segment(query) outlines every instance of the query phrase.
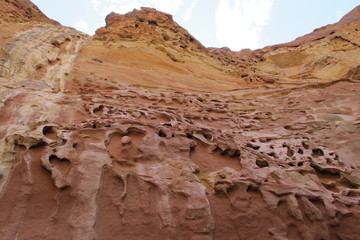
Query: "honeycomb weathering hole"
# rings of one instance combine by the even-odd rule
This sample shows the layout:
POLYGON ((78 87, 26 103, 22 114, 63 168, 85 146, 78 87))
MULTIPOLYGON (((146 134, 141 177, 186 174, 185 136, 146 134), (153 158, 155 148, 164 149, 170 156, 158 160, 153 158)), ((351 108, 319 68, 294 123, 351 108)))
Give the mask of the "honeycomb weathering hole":
POLYGON ((50 155, 49 158, 49 162, 54 165, 64 174, 68 174, 66 173, 70 170, 70 166, 71 162, 68 158, 60 158, 55 155, 50 155))
POLYGON ((57 140, 57 133, 56 133, 57 131, 55 127, 51 126, 45 126, 43 129, 43 135, 50 139, 55 140, 57 140))
POLYGON ((324 154, 323 150, 319 148, 316 148, 312 150, 312 155, 313 157, 317 157, 324 156, 324 154))
POLYGON ((66 158, 59 158, 55 155, 51 155, 49 158, 49 160, 52 164, 54 161, 58 161, 66 163, 70 163, 70 160, 66 158))
POLYGON ((269 167, 269 165, 267 161, 263 160, 256 160, 256 165, 261 168, 268 167, 269 167))

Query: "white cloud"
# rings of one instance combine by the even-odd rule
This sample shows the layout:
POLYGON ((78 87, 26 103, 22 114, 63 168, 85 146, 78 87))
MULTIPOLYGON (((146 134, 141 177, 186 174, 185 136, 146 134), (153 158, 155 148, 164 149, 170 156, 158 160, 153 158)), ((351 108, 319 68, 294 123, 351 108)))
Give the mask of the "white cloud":
POLYGON ((182 17, 185 21, 188 21, 191 17, 193 9, 195 8, 198 2, 198 0, 193 0, 191 3, 190 7, 186 9, 182 17))
POLYGON ((340 11, 339 9, 336 13, 337 16, 341 16, 344 15, 344 11, 340 9, 340 11))
POLYGON ((97 11, 102 15, 106 15, 112 11, 123 14, 124 13, 131 11, 135 8, 139 9, 142 6, 147 7, 151 7, 155 8, 160 11, 163 11, 167 13, 173 14, 177 13, 180 8, 184 3, 183 0, 92 0, 93 8, 97 11))
POLYGON ((217 29, 216 33, 217 41, 224 46, 226 46, 234 50, 240 50, 243 48, 248 48, 255 49, 260 47, 260 37, 262 28, 268 24, 274 0, 220 0, 216 13, 216 25, 217 29))
POLYGON ((74 27, 78 30, 89 34, 89 28, 87 22, 86 22, 82 19, 80 20, 74 24, 74 27))
POLYGON ((93 9, 96 11, 97 11, 101 3, 101 0, 92 0, 93 5, 93 9))

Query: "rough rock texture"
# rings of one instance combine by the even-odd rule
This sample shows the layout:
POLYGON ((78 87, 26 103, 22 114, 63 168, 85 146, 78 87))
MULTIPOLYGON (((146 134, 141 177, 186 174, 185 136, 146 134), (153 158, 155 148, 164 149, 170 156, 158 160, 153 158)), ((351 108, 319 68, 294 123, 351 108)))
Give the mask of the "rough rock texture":
POLYGON ((50 19, 41 12, 36 5, 35 5, 31 2, 27 0, 0 0, 1 7, 0 10, 1 21, 12 22, 25 22, 30 21, 48 23, 52 24, 59 25, 59 23, 51 19, 50 19))
POLYGON ((141 41, 154 44, 161 43, 164 47, 168 47, 168 44, 171 45, 192 51, 205 50, 205 47, 183 28, 173 21, 171 14, 160 13, 156 10, 151 8, 143 8, 140 10, 135 10, 124 15, 121 15, 114 13, 109 14, 106 18, 106 26, 97 30, 96 33, 96 38, 105 41, 118 41, 120 40, 141 41))
POLYGON ((22 32, 18 34, 2 48, 3 52, 4 58, 0 60, 0 75, 15 82, 21 80, 28 79, 40 81, 56 90, 64 90, 64 81, 71 70, 72 63, 81 46, 87 38, 86 35, 70 28, 46 25, 34 27, 27 31, 22 32))
MULTIPOLYGON (((359 14, 359 6, 336 24, 327 26, 293 42, 253 51, 232 52, 228 49, 207 49, 173 21, 170 15, 146 8, 125 15, 111 14, 107 17, 107 26, 98 30, 96 35, 91 38, 70 28, 41 22, 12 23, 2 16, 4 29, 1 33, 0 94, 0 239, 254 239, 360 239, 360 229, 356 226, 360 220, 360 119, 359 14)), ((31 3, 19 0, 18 9, 31 3)))

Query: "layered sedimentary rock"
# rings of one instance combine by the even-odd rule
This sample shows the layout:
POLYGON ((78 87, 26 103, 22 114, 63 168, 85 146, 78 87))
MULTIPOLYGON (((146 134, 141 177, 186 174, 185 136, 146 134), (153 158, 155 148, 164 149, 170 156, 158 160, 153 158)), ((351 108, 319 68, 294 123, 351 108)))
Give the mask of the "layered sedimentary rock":
MULTIPOLYGON (((1 23, 7 31, 1 33, 0 88, 0 239, 359 239, 360 232, 356 225, 360 220, 360 161, 360 116, 359 17, 359 6, 337 23, 324 27, 291 43, 273 46, 254 51, 233 52, 228 49, 208 49, 172 20, 170 15, 146 8, 122 15, 112 13, 106 18, 107 25, 91 37, 73 29, 46 22, 12 22, 2 15, 1 23)), ((18 9, 31 3, 19 0, 18 9)))

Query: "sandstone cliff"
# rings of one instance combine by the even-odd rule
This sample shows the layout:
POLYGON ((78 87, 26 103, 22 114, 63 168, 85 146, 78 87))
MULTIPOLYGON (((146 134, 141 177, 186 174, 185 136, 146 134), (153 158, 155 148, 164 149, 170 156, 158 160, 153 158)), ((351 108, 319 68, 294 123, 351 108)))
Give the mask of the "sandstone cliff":
POLYGON ((98 30, 92 37, 49 20, 29 1, 1 1, 0 70, 0 239, 256 239, 360 239, 360 229, 356 226, 360 219, 360 95, 359 38, 360 21, 359 6, 337 23, 323 27, 290 43, 267 47, 256 51, 205 48, 188 32, 172 20, 172 16, 146 7, 124 15, 112 13, 106 18, 106 26, 98 30))

